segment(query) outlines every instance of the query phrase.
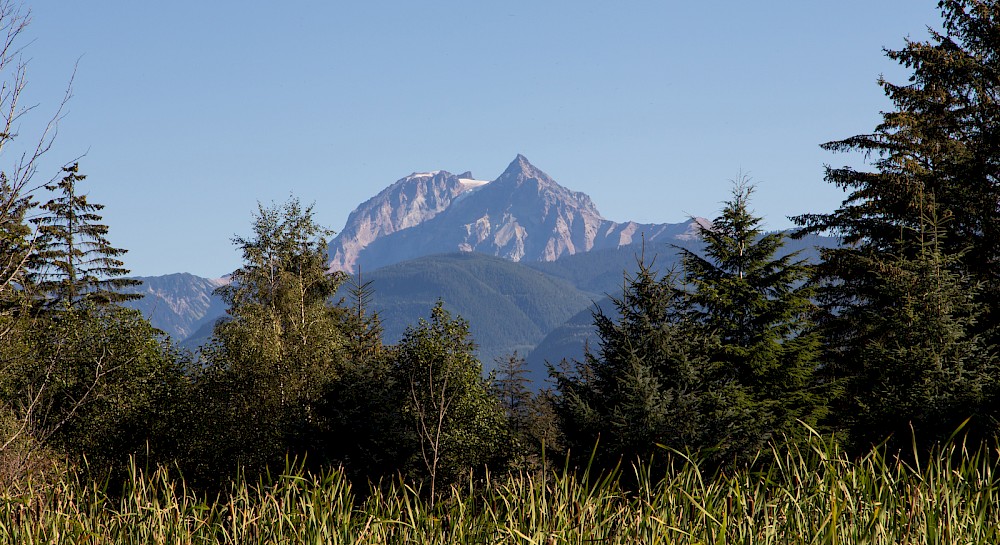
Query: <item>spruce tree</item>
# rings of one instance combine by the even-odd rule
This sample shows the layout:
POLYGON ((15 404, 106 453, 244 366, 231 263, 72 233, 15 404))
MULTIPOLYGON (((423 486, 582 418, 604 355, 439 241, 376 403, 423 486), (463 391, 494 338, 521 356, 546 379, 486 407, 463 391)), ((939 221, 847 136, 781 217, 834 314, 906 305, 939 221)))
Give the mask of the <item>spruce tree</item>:
POLYGON ((675 274, 661 275, 639 255, 635 274, 625 273, 622 296, 612 296, 615 313, 609 316, 599 307, 592 313, 600 344, 596 352, 587 351, 584 361, 572 362, 566 370, 549 369, 556 381, 558 395, 553 399, 567 449, 580 464, 586 464, 592 452, 596 453, 595 462, 602 467, 612 467, 622 460, 645 459, 662 450, 659 445, 681 450, 705 446, 703 432, 708 426, 702 402, 702 371, 709 366, 708 358, 715 340, 684 318, 682 294, 677 290, 675 274))
POLYGON ((513 435, 517 436, 526 431, 528 420, 529 402, 532 396, 529 388, 530 382, 526 360, 516 352, 505 358, 497 358, 497 364, 493 386, 494 393, 507 416, 508 424, 513 435))
POLYGON ((982 432, 990 395, 996 390, 1000 366, 995 347, 989 345, 984 335, 977 333, 976 323, 982 315, 982 305, 977 299, 979 287, 969 274, 954 266, 963 256, 944 254, 946 232, 941 217, 925 217, 918 233, 903 234, 896 255, 861 257, 859 265, 870 271, 871 294, 865 304, 849 306, 835 320, 840 337, 831 348, 832 369, 847 383, 841 413, 854 445, 862 450, 888 439, 894 447, 907 448, 915 441, 923 446, 950 437, 970 416, 980 416, 966 431, 982 432))
POLYGON ((784 233, 764 233, 760 226, 762 221, 751 212, 749 201, 754 189, 747 178, 742 176, 734 185, 732 199, 726 202, 721 215, 699 229, 705 247, 699 252, 681 249, 687 290, 686 301, 690 317, 720 340, 719 350, 713 354, 713 365, 704 371, 704 379, 715 400, 717 413, 733 415, 716 440, 736 453, 751 454, 767 441, 804 435, 805 431, 798 420, 815 425, 822 406, 817 390, 815 373, 819 363, 820 343, 810 318, 815 306, 810 299, 813 293, 809 283, 810 266, 795 253, 777 256, 785 241, 784 233))
POLYGON ((907 41, 902 49, 886 51, 886 56, 912 71, 908 82, 894 83, 881 78, 877 81, 893 105, 872 132, 824 144, 822 148, 837 152, 860 152, 873 159, 870 171, 850 167, 826 168, 826 180, 849 193, 840 207, 832 213, 806 214, 794 218, 805 232, 829 232, 844 238, 845 246, 827 251, 821 273, 833 287, 823 297, 832 314, 879 297, 868 283, 871 275, 865 264, 887 255, 914 257, 922 250, 911 240, 900 241, 901 234, 910 238, 919 232, 922 218, 932 215, 950 220, 944 225, 939 247, 944 255, 962 257, 948 265, 953 269, 964 269, 981 288, 977 296, 985 312, 974 328, 995 337, 1000 331, 1000 167, 1000 4, 994 0, 943 0, 938 3, 944 23, 939 31, 931 29, 929 41, 907 41))
POLYGON ((385 350, 383 343, 383 328, 378 313, 370 310, 372 300, 374 296, 372 281, 364 281, 360 267, 357 274, 346 280, 349 294, 351 301, 350 311, 345 318, 345 329, 347 336, 347 352, 354 361, 355 365, 362 366, 373 360, 378 360, 383 354, 385 350))
MULTIPOLYGON (((837 379, 853 385, 843 409, 846 414, 859 404, 877 403, 878 392, 905 392, 913 375, 931 379, 917 357, 911 367, 873 379, 869 372, 883 364, 876 357, 902 363, 906 358, 863 352, 860 347, 893 346, 903 338, 920 341, 911 347, 943 354, 953 341, 976 339, 986 347, 985 362, 969 366, 952 357, 939 361, 943 368, 964 369, 963 373, 981 373, 974 382, 987 383, 1000 332, 1000 133, 1000 3, 990 0, 942 0, 939 5, 943 21, 941 30, 931 30, 928 41, 907 41, 903 49, 886 51, 887 56, 912 71, 907 83, 878 82, 893 105, 873 131, 822 145, 834 152, 860 152, 873 159, 870 169, 826 168, 826 180, 849 193, 835 212, 794 217, 804 233, 830 233, 843 237, 844 245, 822 252, 820 301, 826 312, 822 323, 827 343, 826 367, 837 379), (912 297, 898 298, 916 288, 914 271, 939 271, 928 277, 937 286, 926 293, 929 301, 943 296, 954 304, 970 296, 972 305, 954 305, 958 313, 938 315, 933 305, 917 304, 912 297), (936 321, 951 334, 941 337, 920 329, 936 321), (880 340, 879 328, 898 341, 880 340), (932 251, 926 244, 933 237, 932 251)), ((909 418, 927 422, 913 411, 903 399, 891 395, 866 424, 856 421, 850 424, 862 447, 882 439, 868 432, 899 432, 909 418)), ((962 410, 969 414, 1000 406, 995 393, 984 396, 980 410, 962 410)), ((924 435, 919 441, 935 439, 924 435)))
POLYGON ((383 344, 383 331, 378 313, 370 308, 374 293, 372 281, 364 281, 360 270, 347 281, 349 303, 344 313, 345 363, 340 374, 323 396, 318 406, 325 428, 319 439, 319 448, 309 456, 328 466, 341 465, 349 477, 362 484, 394 474, 407 464, 407 445, 413 443, 410 422, 403 416, 405 399, 401 399, 391 368, 395 348, 383 344))
POLYGON ((67 307, 76 306, 84 302, 104 305, 142 298, 141 294, 121 292, 125 288, 140 285, 141 281, 124 277, 129 271, 118 257, 128 251, 112 247, 107 238, 108 226, 98 223, 103 219, 98 213, 104 205, 89 202, 87 196, 79 192, 78 184, 87 177, 79 173, 78 163, 63 168, 64 175, 57 183, 44 186, 48 190, 58 195, 41 206, 42 215, 31 220, 37 230, 37 248, 33 256, 32 288, 41 296, 43 306, 61 305, 67 307))

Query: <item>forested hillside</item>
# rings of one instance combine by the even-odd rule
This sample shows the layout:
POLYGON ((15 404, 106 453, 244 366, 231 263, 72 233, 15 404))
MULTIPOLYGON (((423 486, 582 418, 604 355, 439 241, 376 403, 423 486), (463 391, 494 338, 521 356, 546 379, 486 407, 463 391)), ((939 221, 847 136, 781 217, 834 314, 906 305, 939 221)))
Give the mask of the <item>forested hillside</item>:
MULTIPOLYGON (((567 282, 503 259, 471 253, 424 257, 379 269, 369 274, 362 274, 361 280, 370 283, 372 289, 371 310, 379 315, 387 342, 394 343, 403 337, 406 329, 440 300, 449 311, 470 321, 470 332, 478 345, 477 354, 486 368, 493 368, 495 360, 517 351, 525 355, 550 331, 590 304, 588 296, 567 282)), ((339 295, 344 296, 348 290, 345 286, 339 295)))

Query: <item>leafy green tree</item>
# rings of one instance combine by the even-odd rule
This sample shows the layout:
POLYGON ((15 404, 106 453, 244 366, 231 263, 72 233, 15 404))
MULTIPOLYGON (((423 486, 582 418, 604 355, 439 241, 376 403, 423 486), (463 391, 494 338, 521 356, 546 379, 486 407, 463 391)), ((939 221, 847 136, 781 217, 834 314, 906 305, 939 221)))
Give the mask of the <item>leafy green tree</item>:
POLYGON ((314 222, 312 207, 303 207, 294 199, 281 206, 267 208, 260 206, 253 220, 253 236, 233 238, 243 253, 243 265, 232 274, 230 284, 217 290, 229 307, 227 319, 217 324, 211 345, 204 351, 210 365, 199 379, 205 397, 216 400, 216 419, 206 432, 210 437, 225 437, 212 447, 218 456, 204 467, 207 474, 219 473, 221 467, 241 466, 250 471, 261 470, 273 463, 280 463, 286 453, 302 454, 311 449, 319 422, 315 406, 339 374, 344 359, 343 310, 330 301, 344 277, 325 268, 328 231, 314 222))
POLYGON ((810 317, 814 311, 812 286, 807 281, 811 267, 795 253, 777 257, 786 236, 781 232, 765 234, 760 227, 761 218, 754 216, 748 205, 754 188, 744 176, 734 186, 732 199, 726 202, 721 214, 708 225, 700 225, 700 235, 705 245, 700 253, 681 249, 688 292, 686 298, 691 318, 719 339, 719 350, 712 355, 713 364, 703 375, 713 392, 717 412, 732 415, 717 441, 736 454, 751 455, 769 440, 805 434, 799 420, 815 425, 823 407, 815 375, 819 362, 821 344, 810 317))
POLYGON ((74 306, 84 301, 100 304, 116 303, 141 298, 141 294, 120 292, 127 287, 140 285, 141 281, 122 277, 129 274, 118 257, 128 251, 112 247, 107 239, 108 227, 100 223, 102 218, 98 213, 105 206, 89 202, 87 196, 79 193, 77 185, 87 177, 79 174, 78 163, 63 168, 64 176, 57 184, 44 186, 48 190, 59 194, 41 206, 42 215, 31 219, 38 232, 37 248, 32 258, 33 264, 32 281, 34 289, 45 299, 44 305, 74 306))
POLYGON ((86 302, 59 311, 18 317, 16 334, 1 340, 0 361, 3 377, 0 381, 0 412, 8 421, 6 433, 0 439, 0 458, 4 459, 6 469, 20 467, 22 476, 42 468, 39 460, 51 456, 74 463, 87 462, 85 467, 103 477, 125 471, 130 453, 142 456, 151 463, 172 461, 177 452, 173 445, 180 431, 172 428, 177 419, 174 411, 183 401, 187 383, 178 356, 138 311, 114 305, 97 305, 86 302))
POLYGON ((411 421, 416 439, 415 451, 416 465, 430 481, 430 492, 433 504, 439 482, 453 482, 470 471, 494 461, 506 433, 503 413, 482 375, 482 367, 474 355, 475 347, 464 320, 452 318, 439 301, 431 311, 431 321, 421 319, 418 325, 408 328, 398 346, 393 368, 401 398, 406 399, 405 411, 411 421))
POLYGON ((32 236, 22 219, 33 204, 27 196, 13 202, 12 227, 3 229, 5 246, 10 249, 20 271, 8 277, 6 287, 19 293, 23 305, 41 303, 42 312, 16 312, 4 326, 0 364, 0 410, 14 425, 0 443, 0 452, 21 444, 21 461, 28 461, 39 451, 52 451, 73 462, 87 458, 90 470, 109 472, 123 469, 128 454, 143 452, 165 462, 172 454, 163 424, 171 419, 163 417, 177 401, 184 378, 171 350, 140 313, 113 304, 139 296, 117 291, 138 282, 120 277, 129 273, 116 258, 125 251, 111 247, 106 238, 108 230, 96 212, 104 208, 77 194, 78 166, 65 167, 62 180, 45 188, 61 194, 39 207, 40 214, 29 222, 36 227, 32 236))
POLYGON ((629 461, 649 457, 663 445, 676 449, 697 448, 703 445, 702 431, 707 425, 702 399, 702 372, 710 363, 708 359, 715 341, 684 318, 682 292, 676 288, 674 273, 661 276, 640 256, 636 274, 626 274, 622 296, 612 298, 617 316, 606 314, 599 308, 593 312, 600 345, 596 353, 588 351, 583 362, 575 362, 566 370, 549 369, 557 384, 557 396, 553 399, 567 447, 574 458, 585 463, 597 444, 596 462, 603 467, 614 466, 623 458, 629 461))

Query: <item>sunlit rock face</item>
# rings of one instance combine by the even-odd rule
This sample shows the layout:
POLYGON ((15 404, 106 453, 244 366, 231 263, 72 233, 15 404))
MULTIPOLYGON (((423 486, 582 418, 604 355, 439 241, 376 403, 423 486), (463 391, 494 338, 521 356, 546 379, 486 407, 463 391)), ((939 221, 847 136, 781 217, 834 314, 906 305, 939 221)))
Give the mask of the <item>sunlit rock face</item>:
POLYGON ((391 235, 396 232, 419 225, 433 218, 448 208, 457 197, 486 183, 472 179, 471 172, 457 176, 445 171, 436 171, 427 173, 414 173, 399 180, 356 208, 350 215, 346 225, 330 245, 331 270, 353 271, 358 262, 358 258, 364 249, 377 239, 391 235))
POLYGON ((456 176, 444 171, 415 174, 403 178, 360 206, 350 215, 346 226, 330 245, 331 269, 352 272, 358 267, 368 270, 421 256, 459 251, 483 253, 516 261, 552 261, 561 257, 600 248, 617 247, 635 242, 640 235, 648 239, 683 236, 690 232, 691 224, 638 224, 634 222, 619 223, 604 219, 586 194, 567 189, 534 166, 523 155, 518 155, 498 178, 490 182, 474 179, 470 172, 456 176))

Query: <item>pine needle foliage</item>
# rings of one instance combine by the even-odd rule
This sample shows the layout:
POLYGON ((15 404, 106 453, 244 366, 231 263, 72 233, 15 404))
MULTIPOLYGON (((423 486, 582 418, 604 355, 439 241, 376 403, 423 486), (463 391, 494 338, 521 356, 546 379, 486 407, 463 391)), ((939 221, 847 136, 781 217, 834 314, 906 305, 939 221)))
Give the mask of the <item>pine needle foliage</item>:
POLYGON ((49 191, 58 194, 40 207, 41 215, 31 220, 37 231, 37 248, 33 255, 32 289, 42 297, 42 305, 48 307, 58 306, 69 307, 76 306, 84 302, 102 305, 117 303, 141 298, 142 294, 122 292, 126 288, 141 285, 141 281, 124 277, 129 272, 119 258, 128 251, 111 246, 107 238, 109 227, 101 223, 102 217, 99 213, 105 205, 89 202, 87 194, 81 194, 78 185, 87 177, 79 173, 78 162, 63 168, 64 175, 57 183, 44 186, 49 191))
POLYGON ((734 184, 732 197, 710 225, 700 225, 699 230, 704 246, 700 252, 680 248, 686 286, 685 302, 687 317, 719 340, 718 350, 711 353, 711 366, 702 370, 715 410, 725 428, 718 430, 717 442, 735 455, 755 452, 767 441, 784 435, 792 436, 802 429, 798 421, 815 424, 823 406, 815 376, 819 362, 820 340, 812 326, 813 290, 809 280, 811 268, 796 252, 778 256, 786 238, 782 232, 765 233, 761 227, 762 219, 753 214, 749 204, 754 188, 747 176, 741 175, 734 184))
POLYGON ((873 131, 822 145, 827 151, 860 153, 871 162, 871 171, 846 167, 826 167, 826 180, 849 193, 840 207, 832 213, 806 214, 793 218, 806 232, 842 235, 846 246, 826 251, 821 275, 838 287, 828 295, 827 302, 833 312, 855 304, 865 304, 870 295, 865 263, 876 254, 914 256, 921 251, 918 244, 900 243, 900 234, 919 232, 922 219, 932 213, 949 221, 941 226, 940 248, 943 255, 962 256, 952 267, 962 267, 980 287, 977 298, 984 306, 984 314, 975 328, 992 336, 1000 333, 1000 201, 1000 3, 994 0, 943 0, 938 3, 942 18, 941 29, 930 29, 929 41, 909 41, 901 49, 885 51, 887 56, 912 72, 907 82, 895 83, 880 77, 879 84, 893 105, 873 131))
POLYGON ((637 257, 637 271, 625 275, 622 296, 612 296, 616 314, 610 316, 598 307, 592 315, 600 343, 596 352, 587 351, 584 361, 573 362, 567 370, 549 369, 556 381, 558 394, 554 400, 567 447, 576 463, 585 463, 592 452, 598 467, 607 468, 639 459, 646 459, 662 445, 681 450, 704 446, 701 432, 707 424, 701 397, 703 372, 709 365, 708 357, 716 340, 683 318, 682 294, 676 287, 676 274, 660 275, 655 268, 655 259, 647 263, 644 254, 637 257))

